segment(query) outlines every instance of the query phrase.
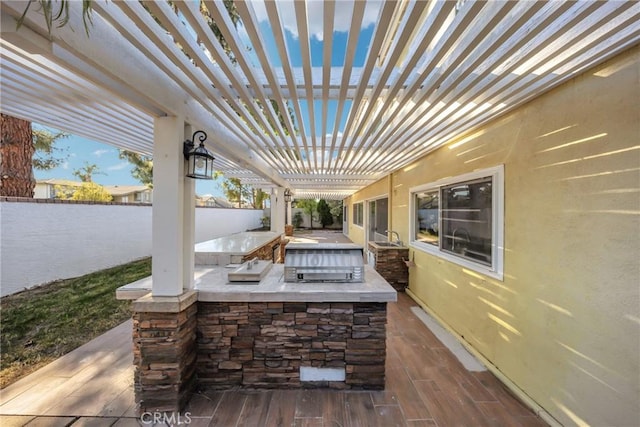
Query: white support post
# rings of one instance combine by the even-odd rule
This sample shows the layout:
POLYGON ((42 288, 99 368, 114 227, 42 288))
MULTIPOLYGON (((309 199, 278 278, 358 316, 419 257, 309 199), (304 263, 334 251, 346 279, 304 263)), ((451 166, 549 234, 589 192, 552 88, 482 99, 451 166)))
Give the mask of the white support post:
POLYGON ((276 231, 277 215, 277 207, 276 209, 278 195, 276 189, 271 189, 270 198, 270 231, 274 232, 276 231))
POLYGON ((286 214, 287 224, 284 225, 291 225, 293 224, 292 209, 292 203, 293 199, 292 197, 291 202, 287 203, 286 204, 287 216, 286 214))
POLYGON ((181 117, 172 116, 156 118, 154 122, 154 148, 153 152, 154 166, 154 199, 152 209, 152 296, 180 296, 183 292, 184 274, 184 258, 183 253, 185 241, 184 204, 185 194, 184 159, 182 151, 184 136, 184 123, 181 117))
POLYGON ((285 207, 284 196, 284 188, 279 187, 272 189, 271 197, 271 231, 275 232, 279 234, 284 234, 284 211, 285 207))
MULTIPOLYGON (((183 258, 183 285, 184 289, 193 289, 194 285, 195 245, 195 179, 194 179, 184 177, 184 196, 183 200, 184 216, 183 220, 184 230, 184 237, 182 250, 183 258)), ((190 125, 184 124, 184 136, 183 140, 192 136, 193 132, 190 125)), ((185 176, 186 172, 184 168, 186 162, 182 161, 182 167, 181 176, 185 176)))

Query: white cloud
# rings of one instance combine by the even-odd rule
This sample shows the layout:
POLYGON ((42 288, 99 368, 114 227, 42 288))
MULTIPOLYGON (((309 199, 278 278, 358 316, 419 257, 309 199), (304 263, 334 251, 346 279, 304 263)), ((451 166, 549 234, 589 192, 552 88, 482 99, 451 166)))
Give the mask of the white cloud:
POLYGON ((263 22, 268 20, 268 18, 265 6, 263 1, 254 1, 248 3, 250 7, 253 7, 254 12, 258 22, 263 22))
MULTIPOLYGON (((315 37, 319 40, 324 40, 323 27, 324 5, 322 0, 307 0, 307 16, 308 28, 310 37, 315 37)), ((299 37, 295 11, 294 1, 287 0, 276 2, 281 22, 284 29, 289 31, 295 38, 299 37)), ((352 18, 353 8, 353 2, 347 1, 338 1, 335 3, 334 26, 334 31, 339 32, 346 32, 349 30, 352 18)), ((368 2, 365 11, 362 24, 363 29, 376 22, 381 7, 384 0, 368 2)), ((268 21, 268 17, 265 6, 263 1, 253 1, 249 3, 253 6, 257 18, 259 22, 268 21)))
POLYGON ((94 150, 93 154, 98 157, 100 157, 104 154, 108 153, 112 150, 104 149, 100 149, 95 151, 94 150))
POLYGON ((61 168, 65 170, 68 170, 69 168, 69 163, 70 162, 66 161, 65 162, 61 164, 61 168))
POLYGON ((130 165, 129 164, 128 162, 122 162, 112 166, 108 167, 107 170, 112 171, 121 170, 126 168, 130 165))

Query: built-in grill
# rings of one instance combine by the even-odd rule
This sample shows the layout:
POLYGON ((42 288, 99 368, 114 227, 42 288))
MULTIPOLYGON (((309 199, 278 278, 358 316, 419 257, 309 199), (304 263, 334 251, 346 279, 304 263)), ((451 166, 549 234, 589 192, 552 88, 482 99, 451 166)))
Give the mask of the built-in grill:
POLYGON ((285 282, 364 282, 364 268, 363 247, 353 244, 318 244, 290 243, 285 246, 285 255, 284 278, 285 282))

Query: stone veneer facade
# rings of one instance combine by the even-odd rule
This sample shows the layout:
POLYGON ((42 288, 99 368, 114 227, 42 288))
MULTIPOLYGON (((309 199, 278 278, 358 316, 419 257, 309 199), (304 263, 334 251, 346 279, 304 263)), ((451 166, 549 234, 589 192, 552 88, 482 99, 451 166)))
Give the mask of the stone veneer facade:
POLYGON ((135 393, 140 412, 182 410, 196 388, 226 389, 236 387, 259 388, 301 388, 324 387, 340 389, 384 389, 386 350, 386 303, 223 302, 195 302, 173 312, 133 311, 134 339, 135 393), (345 381, 300 381, 300 367, 329 368, 344 369, 345 381))
POLYGON ((387 282, 393 286, 396 291, 403 292, 408 285, 409 275, 409 270, 404 260, 409 260, 409 248, 378 248, 372 244, 369 244, 369 250, 373 252, 375 257, 375 263, 374 268, 387 282))
POLYGON ((251 303, 243 302, 200 302, 197 318, 197 376, 200 387, 221 389, 241 386, 255 388, 282 388, 325 387, 343 389, 383 389, 385 380, 386 337, 386 303, 324 303, 278 302, 251 303), (300 382, 300 367, 336 368, 345 370, 345 381, 300 382))
POLYGON ((197 303, 193 303, 181 312, 133 312, 134 376, 134 385, 136 401, 139 405, 140 412, 157 411, 179 411, 187 403, 196 387, 196 315, 198 307, 197 303))

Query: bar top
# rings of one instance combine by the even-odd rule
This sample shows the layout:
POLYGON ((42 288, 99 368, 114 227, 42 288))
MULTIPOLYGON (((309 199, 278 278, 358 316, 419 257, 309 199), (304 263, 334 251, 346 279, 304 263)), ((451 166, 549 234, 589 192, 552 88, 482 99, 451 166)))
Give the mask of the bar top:
MULTIPOLYGON (((229 283, 227 277, 228 272, 233 270, 223 266, 196 267, 195 274, 195 285, 198 301, 217 302, 239 301, 246 302, 392 302, 397 300, 397 294, 393 287, 369 265, 365 265, 365 283, 335 283, 331 282, 305 283, 283 282, 284 264, 275 264, 262 281, 249 284, 245 282, 229 283)), ((117 299, 139 299, 151 291, 151 276, 117 289, 117 299)))
POLYGON ((243 232, 221 237, 195 244, 195 253, 218 253, 230 255, 245 255, 260 247, 274 239, 278 238, 281 234, 266 231, 258 232, 243 232))

